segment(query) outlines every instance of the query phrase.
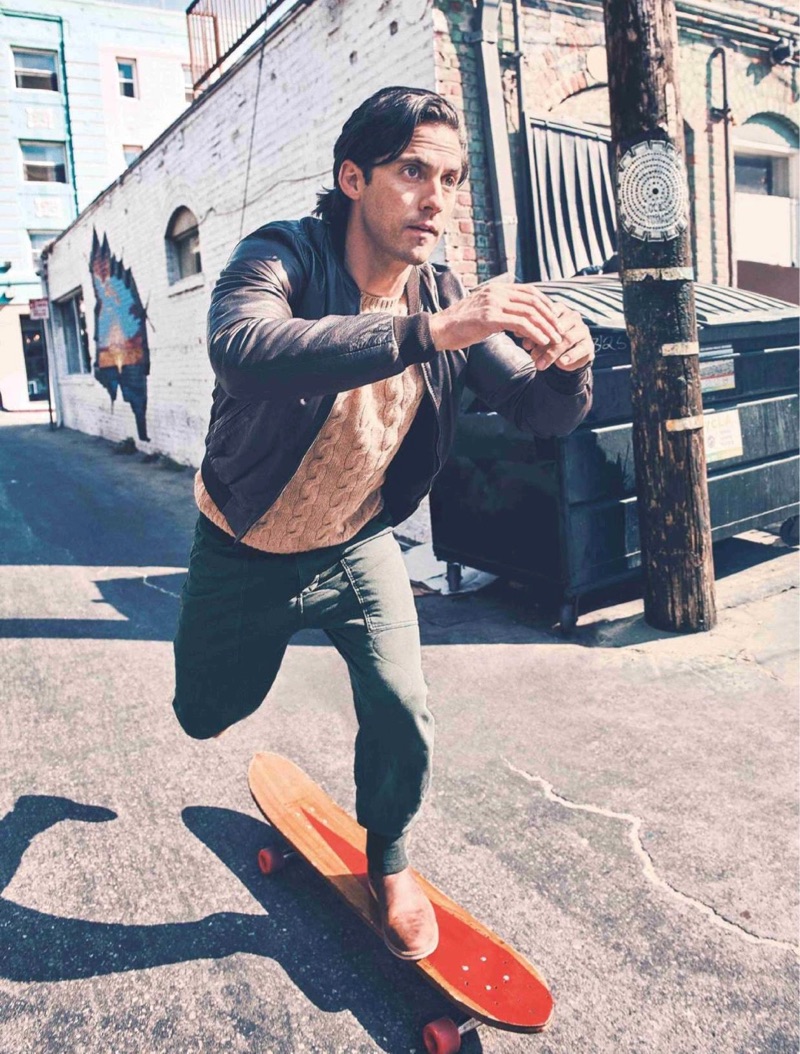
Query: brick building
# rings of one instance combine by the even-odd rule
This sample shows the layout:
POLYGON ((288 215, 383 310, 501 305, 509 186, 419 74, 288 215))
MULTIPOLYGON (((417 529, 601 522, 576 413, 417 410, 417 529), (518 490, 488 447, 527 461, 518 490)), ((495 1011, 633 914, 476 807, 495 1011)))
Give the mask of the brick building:
MULTIPOLYGON (((210 66, 203 95, 108 189, 99 195, 56 242, 46 257, 59 418, 67 426, 118 441, 134 435, 140 447, 198 465, 210 404, 212 377, 205 350, 205 318, 212 286, 239 237, 271 219, 299 217, 312 209, 318 189, 329 184, 333 141, 354 105, 380 86, 399 83, 438 89, 462 107, 466 118, 472 171, 440 252, 469 286, 509 268, 522 278, 559 277, 601 262, 614 251, 614 219, 609 187, 608 113, 601 4, 595 0, 501 0, 474 5, 467 0, 316 0, 285 5, 224 63, 194 60, 198 77, 210 66), (76 342, 73 322, 83 307, 94 371, 68 350, 76 342)), ((796 19, 785 9, 742 1, 722 7, 703 0, 679 2, 682 108, 693 203, 697 278, 725 284, 751 263, 750 283, 779 294, 796 280, 797 116, 796 19), (721 64, 726 63, 728 99, 722 99, 721 64), (750 255, 737 257, 737 236, 750 255)), ((206 20, 215 0, 203 0, 206 20)))

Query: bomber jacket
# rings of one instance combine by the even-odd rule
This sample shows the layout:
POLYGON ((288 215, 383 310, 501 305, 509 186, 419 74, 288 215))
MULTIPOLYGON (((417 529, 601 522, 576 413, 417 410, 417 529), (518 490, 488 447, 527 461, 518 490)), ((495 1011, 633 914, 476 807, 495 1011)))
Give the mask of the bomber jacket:
POLYGON ((466 296, 458 277, 446 266, 426 264, 411 269, 407 287, 409 315, 359 314, 361 293, 345 267, 327 223, 308 216, 298 221, 268 223, 243 239, 235 249, 213 289, 208 318, 208 349, 216 381, 201 473, 205 487, 238 539, 270 508, 299 467, 330 412, 338 393, 399 374, 412 363, 421 363, 427 393, 407 435, 389 467, 383 489, 384 505, 395 526, 409 516, 428 492, 452 445, 464 386, 519 428, 547 437, 569 434, 583 419, 591 404, 591 370, 587 367, 571 373, 555 367, 538 372, 529 355, 504 333, 462 350, 437 352, 430 336, 430 314, 466 296))

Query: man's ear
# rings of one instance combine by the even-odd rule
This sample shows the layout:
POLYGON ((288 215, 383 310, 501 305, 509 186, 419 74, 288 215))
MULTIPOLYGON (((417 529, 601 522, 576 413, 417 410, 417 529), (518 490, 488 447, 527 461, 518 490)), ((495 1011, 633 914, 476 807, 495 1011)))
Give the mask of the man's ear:
POLYGON ((344 194, 352 200, 358 200, 361 196, 365 183, 364 174, 360 167, 351 160, 346 159, 341 164, 338 175, 338 181, 339 187, 344 194))

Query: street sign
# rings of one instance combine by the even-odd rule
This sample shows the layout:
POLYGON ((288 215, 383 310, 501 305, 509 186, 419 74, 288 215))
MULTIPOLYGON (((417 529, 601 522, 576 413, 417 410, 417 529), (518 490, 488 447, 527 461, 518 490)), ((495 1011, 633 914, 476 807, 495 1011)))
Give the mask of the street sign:
POLYGON ((49 303, 47 298, 29 299, 29 313, 31 319, 45 320, 49 318, 49 303))

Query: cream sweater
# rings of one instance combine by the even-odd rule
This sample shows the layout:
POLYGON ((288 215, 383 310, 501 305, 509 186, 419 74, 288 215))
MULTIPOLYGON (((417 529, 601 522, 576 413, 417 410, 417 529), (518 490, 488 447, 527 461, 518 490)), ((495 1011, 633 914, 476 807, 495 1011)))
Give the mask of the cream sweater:
MULTIPOLYGON (((414 364, 397 376, 337 395, 330 415, 294 475, 270 509, 248 531, 241 541, 248 545, 267 552, 287 554, 308 551, 348 541, 383 508, 382 487, 389 464, 405 438, 424 394, 424 380, 420 364, 414 364)), ((206 490, 199 471, 195 478, 195 498, 200 511, 228 534, 234 534, 206 490)), ((377 298, 362 292, 361 311, 407 314, 406 296, 396 299, 377 298)))

